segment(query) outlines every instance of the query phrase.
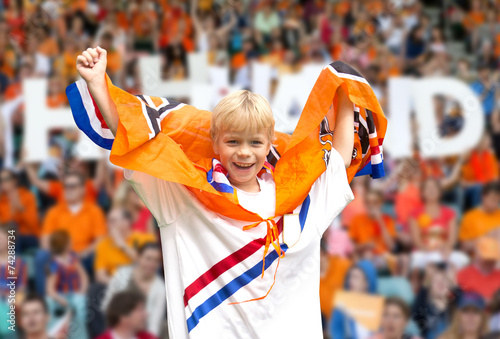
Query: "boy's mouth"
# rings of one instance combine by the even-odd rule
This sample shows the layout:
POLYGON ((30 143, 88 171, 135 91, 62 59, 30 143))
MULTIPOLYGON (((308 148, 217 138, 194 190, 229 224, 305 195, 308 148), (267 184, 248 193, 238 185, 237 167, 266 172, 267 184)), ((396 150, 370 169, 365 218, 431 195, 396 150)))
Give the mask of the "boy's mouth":
POLYGON ((237 169, 244 170, 248 170, 255 164, 253 163, 247 163, 249 164, 245 163, 237 163, 233 162, 233 164, 237 169))

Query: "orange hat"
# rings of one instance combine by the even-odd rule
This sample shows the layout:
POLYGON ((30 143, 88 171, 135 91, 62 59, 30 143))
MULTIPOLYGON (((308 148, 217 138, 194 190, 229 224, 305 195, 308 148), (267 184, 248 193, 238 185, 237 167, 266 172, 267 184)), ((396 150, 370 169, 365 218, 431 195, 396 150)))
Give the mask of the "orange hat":
POLYGON ((477 254, 481 259, 496 260, 500 260, 500 246, 497 239, 489 237, 483 237, 477 240, 476 247, 477 254))

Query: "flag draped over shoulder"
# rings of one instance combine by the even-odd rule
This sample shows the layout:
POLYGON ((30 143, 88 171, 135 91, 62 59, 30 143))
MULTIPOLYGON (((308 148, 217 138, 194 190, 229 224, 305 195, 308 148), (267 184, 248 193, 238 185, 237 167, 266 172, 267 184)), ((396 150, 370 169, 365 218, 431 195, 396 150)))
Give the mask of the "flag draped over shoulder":
MULTIPOLYGON (((256 222, 263 220, 260 216, 243 208, 238 204, 237 197, 227 178, 225 170, 218 161, 213 149, 210 134, 210 122, 211 112, 172 100, 144 95, 134 96, 113 85, 107 76, 108 89, 119 114, 119 121, 116 137, 112 135, 87 88, 85 81, 81 80, 68 86, 66 91, 75 121, 80 129, 86 133, 97 145, 111 150, 110 161, 118 166, 147 173, 158 178, 185 185, 201 203, 214 212, 238 220, 256 222)), ((354 104, 355 141, 353 147, 353 158, 346 174, 350 182, 355 175, 369 174, 374 178, 384 177, 382 147, 387 125, 387 121, 376 97, 367 81, 353 68, 343 62, 337 61, 323 68, 308 98, 293 135, 276 132, 277 139, 268 156, 264 171, 272 172, 276 185, 276 216, 291 212, 304 201, 312 185, 325 170, 329 160, 336 118, 337 106, 336 93, 341 86, 354 104)))

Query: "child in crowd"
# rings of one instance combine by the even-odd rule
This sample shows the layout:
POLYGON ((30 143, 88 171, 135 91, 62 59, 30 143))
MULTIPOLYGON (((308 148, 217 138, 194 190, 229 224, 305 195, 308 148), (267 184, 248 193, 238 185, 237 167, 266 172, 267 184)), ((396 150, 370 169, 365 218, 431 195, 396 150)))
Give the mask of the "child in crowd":
POLYGON ((86 326, 86 302, 85 295, 88 284, 88 277, 79 259, 75 253, 71 251, 70 238, 68 233, 63 230, 59 230, 52 233, 50 237, 50 251, 52 256, 52 260, 46 286, 47 302, 51 319, 49 327, 53 326, 57 321, 58 317, 66 312, 71 311, 72 323, 70 327, 71 332, 69 337, 77 339, 84 339, 88 338, 86 326))
POLYGON ((373 91, 357 71, 339 61, 324 68, 312 92, 293 136, 274 132, 274 118, 268 101, 262 96, 245 90, 233 92, 222 99, 211 113, 171 100, 146 96, 133 97, 108 83, 106 75, 106 51, 98 47, 86 49, 77 59, 77 69, 84 80, 68 87, 67 93, 77 125, 86 132, 89 125, 85 106, 91 96, 105 123, 106 132, 93 140, 105 148, 113 144, 110 161, 125 168, 125 175, 154 216, 160 228, 166 280, 169 332, 172 338, 206 338, 207 334, 216 333, 220 337, 254 338, 275 336, 321 338, 322 334, 319 300, 320 238, 333 220, 354 197, 348 183, 367 162, 366 154, 371 154, 372 166, 367 166, 374 178, 382 175, 382 160, 378 144, 385 133, 386 122, 373 91), (369 130, 356 131, 365 125, 369 130), (356 123, 361 119, 367 124, 356 123))

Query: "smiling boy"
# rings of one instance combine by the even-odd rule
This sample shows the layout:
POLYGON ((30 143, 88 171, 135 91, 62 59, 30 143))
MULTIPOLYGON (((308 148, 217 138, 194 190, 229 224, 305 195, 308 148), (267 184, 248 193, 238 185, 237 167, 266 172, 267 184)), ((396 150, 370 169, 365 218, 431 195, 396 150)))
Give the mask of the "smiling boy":
POLYGON ((355 92, 360 85, 350 86, 346 80, 343 86, 339 70, 354 72, 353 68, 345 69, 343 62, 321 74, 318 87, 312 93, 294 135, 290 136, 274 131, 274 118, 269 104, 263 96, 244 90, 233 92, 222 99, 211 113, 167 99, 143 96, 138 99, 112 86, 106 79, 106 51, 99 47, 86 49, 77 59, 77 68, 84 81, 68 87, 67 92, 76 122, 95 142, 106 147, 107 141, 86 130, 89 124, 87 114, 89 110, 98 110, 105 121, 105 126, 115 137, 110 158, 112 162, 125 168, 125 176, 154 215, 160 228, 166 283, 169 333, 172 338, 323 338, 319 302, 319 261, 321 236, 333 220, 354 197, 349 185, 347 168, 352 169, 351 176, 367 161, 361 155, 371 154, 376 158, 374 140, 368 145, 354 134, 356 118, 370 128, 370 138, 375 135, 373 118, 370 110, 360 119, 359 108, 354 108, 350 97, 374 107, 382 114, 375 121, 381 126, 383 115, 373 93, 361 92, 349 97, 344 90, 355 92), (141 123, 147 131, 141 132, 141 123))

